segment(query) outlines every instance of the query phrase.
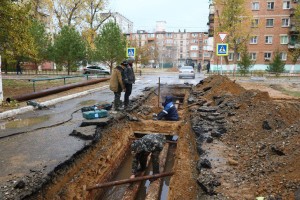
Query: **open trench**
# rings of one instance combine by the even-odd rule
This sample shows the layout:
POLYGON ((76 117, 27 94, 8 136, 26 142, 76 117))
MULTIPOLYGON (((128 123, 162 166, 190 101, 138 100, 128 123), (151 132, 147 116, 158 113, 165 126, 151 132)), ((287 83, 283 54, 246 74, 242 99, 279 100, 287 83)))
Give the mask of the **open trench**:
MULTIPOLYGON (((198 190, 200 189, 197 183, 197 173, 195 160, 199 157, 196 150, 196 140, 190 124, 187 102, 192 88, 191 85, 162 85, 161 87, 149 90, 147 94, 137 99, 139 106, 134 106, 128 113, 119 113, 115 114, 108 124, 98 124, 91 144, 77 154, 70 160, 60 166, 49 176, 49 180, 37 191, 26 199, 182 199, 197 199, 198 190), (131 157, 129 148, 133 140, 146 134, 157 134, 155 133, 165 134, 168 141, 160 155, 160 169, 161 173, 168 172, 174 172, 174 175, 158 179, 152 182, 148 180, 135 183, 127 184, 111 187, 90 189, 98 184, 123 179, 128 179, 131 174, 131 157), (172 95, 175 100, 175 105, 177 106, 180 119, 179 121, 157 121, 152 119, 153 113, 158 113, 162 109, 161 105, 166 95, 172 95)), ((149 165, 144 175, 152 174, 150 161, 149 165)))

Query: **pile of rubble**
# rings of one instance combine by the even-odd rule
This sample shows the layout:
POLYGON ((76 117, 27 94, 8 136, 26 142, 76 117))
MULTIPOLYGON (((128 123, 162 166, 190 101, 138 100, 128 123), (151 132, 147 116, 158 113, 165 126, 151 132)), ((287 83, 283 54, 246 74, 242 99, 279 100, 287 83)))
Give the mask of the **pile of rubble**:
POLYGON ((271 99, 267 92, 263 92, 256 90, 246 90, 225 76, 212 76, 200 82, 194 89, 188 102, 194 106, 190 108, 192 126, 197 138, 197 151, 200 157, 197 166, 199 173, 198 182, 206 195, 213 195, 219 199, 227 198, 232 199, 254 199, 257 197, 265 197, 265 199, 294 199, 300 184, 300 174, 299 170, 300 162, 299 154, 300 136, 299 138, 300 126, 300 105, 299 101, 275 101, 271 99))

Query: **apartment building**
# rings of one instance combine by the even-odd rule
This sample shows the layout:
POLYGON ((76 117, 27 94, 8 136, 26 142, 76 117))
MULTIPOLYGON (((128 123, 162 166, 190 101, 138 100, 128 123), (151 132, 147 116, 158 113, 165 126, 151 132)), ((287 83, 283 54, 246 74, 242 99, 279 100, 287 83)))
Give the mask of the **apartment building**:
POLYGON ((112 20, 113 21, 118 24, 122 32, 123 33, 128 34, 133 32, 133 22, 131 21, 121 14, 117 12, 112 12, 114 13, 101 13, 101 17, 106 18, 107 18, 104 24, 107 22, 112 20))
POLYGON ((130 41, 134 41, 140 47, 147 45, 149 45, 158 52, 158 57, 149 60, 149 64, 162 67, 162 66, 167 67, 175 66, 192 65, 196 66, 199 62, 203 63, 209 61, 211 56, 211 51, 209 51, 208 42, 208 33, 200 32, 186 32, 185 30, 176 32, 166 32, 163 27, 161 22, 159 22, 159 28, 154 32, 147 32, 143 30, 137 31, 137 33, 133 33, 127 34, 127 39, 130 41))
MULTIPOLYGON (((298 34, 295 29, 295 25, 293 21, 294 13, 294 9, 298 4, 298 0, 246 0, 246 7, 250 12, 253 18, 253 21, 251 27, 251 35, 247 45, 251 58, 251 59, 255 61, 255 65, 251 70, 265 70, 274 57, 274 53, 278 50, 280 53, 281 59, 286 62, 285 70, 292 72, 295 71, 300 71, 300 62, 299 58, 296 64, 293 63, 289 54, 296 48, 300 47, 296 40, 298 34)), ((212 71, 220 68, 220 56, 216 56, 216 44, 221 42, 220 38, 217 31, 218 19, 217 15, 221 12, 220 5, 216 5, 212 0, 210 6, 209 20, 208 24, 209 28, 209 37, 213 37, 214 43, 214 53, 211 60, 212 71)), ((234 56, 233 52, 230 48, 228 58, 229 63, 223 63, 225 70, 232 70, 235 68, 233 64, 234 56)), ((238 60, 240 59, 240 55, 238 55, 238 60)))

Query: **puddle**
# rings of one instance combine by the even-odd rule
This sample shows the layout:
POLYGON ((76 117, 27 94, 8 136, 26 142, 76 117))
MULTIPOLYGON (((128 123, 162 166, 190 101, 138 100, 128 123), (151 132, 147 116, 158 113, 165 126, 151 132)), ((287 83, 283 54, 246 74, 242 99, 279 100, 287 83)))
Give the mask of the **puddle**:
POLYGON ((10 121, 4 124, 1 124, 1 129, 5 129, 18 128, 22 128, 28 126, 30 126, 44 122, 48 120, 49 120, 50 116, 48 115, 44 116, 42 116, 33 118, 21 119, 15 119, 14 121, 10 121))

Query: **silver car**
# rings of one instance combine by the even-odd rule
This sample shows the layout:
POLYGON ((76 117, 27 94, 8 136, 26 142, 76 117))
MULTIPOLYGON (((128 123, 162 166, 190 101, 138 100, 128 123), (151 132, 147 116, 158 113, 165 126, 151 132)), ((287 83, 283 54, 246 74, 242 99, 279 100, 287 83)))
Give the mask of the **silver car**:
POLYGON ((83 69, 83 73, 86 74, 105 74, 109 75, 110 74, 110 70, 106 67, 104 66, 92 65, 90 66, 84 67, 83 69))
POLYGON ((194 66, 182 66, 179 70, 179 79, 180 79, 184 77, 189 77, 195 79, 195 73, 193 67, 194 66))

